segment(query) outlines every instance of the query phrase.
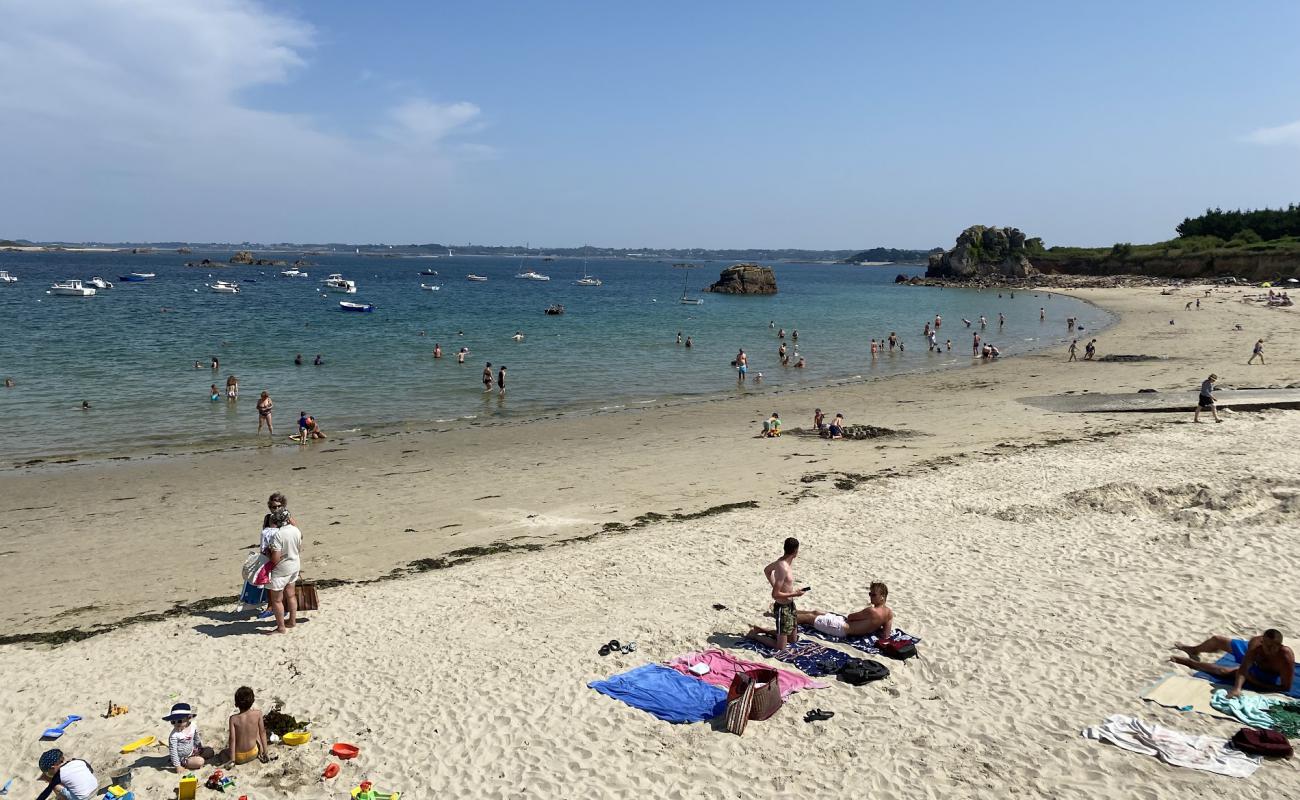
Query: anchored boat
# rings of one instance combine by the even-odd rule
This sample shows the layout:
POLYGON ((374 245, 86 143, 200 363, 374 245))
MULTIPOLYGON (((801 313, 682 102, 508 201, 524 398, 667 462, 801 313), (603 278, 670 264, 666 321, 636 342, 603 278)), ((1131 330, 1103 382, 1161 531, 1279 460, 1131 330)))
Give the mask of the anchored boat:
POLYGON ((240 287, 235 283, 229 281, 219 280, 211 284, 207 284, 210 291, 214 293, 231 294, 235 294, 240 292, 240 287))
POLYGON ((368 313, 373 311, 375 307, 373 304, 363 304, 344 301, 339 301, 340 310, 347 312, 368 313))
POLYGON ((48 292, 49 294, 59 296, 68 296, 87 297, 96 295, 96 288, 85 286, 81 280, 75 279, 54 283, 48 292))
POLYGON ((322 283, 325 285, 328 292, 336 293, 355 294, 357 290, 356 282, 345 279, 340 273, 332 273, 322 283))

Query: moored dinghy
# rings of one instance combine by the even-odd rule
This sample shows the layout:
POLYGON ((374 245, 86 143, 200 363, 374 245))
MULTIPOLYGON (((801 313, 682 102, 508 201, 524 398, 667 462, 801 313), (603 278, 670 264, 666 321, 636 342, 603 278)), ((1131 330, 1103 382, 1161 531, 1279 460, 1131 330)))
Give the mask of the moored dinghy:
POLYGON ((365 303, 357 303, 345 301, 339 301, 340 310, 347 312, 369 313, 373 311, 375 307, 373 304, 365 303))

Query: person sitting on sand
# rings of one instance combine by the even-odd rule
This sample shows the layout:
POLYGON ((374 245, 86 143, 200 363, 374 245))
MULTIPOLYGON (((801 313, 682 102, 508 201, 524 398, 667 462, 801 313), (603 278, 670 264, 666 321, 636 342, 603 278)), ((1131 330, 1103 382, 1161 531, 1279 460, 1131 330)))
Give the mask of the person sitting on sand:
POLYGON ((309 439, 325 439, 326 437, 315 419, 304 411, 300 411, 300 417, 298 421, 299 433, 298 441, 304 443, 309 439))
POLYGON ((89 763, 82 759, 67 759, 60 749, 49 749, 40 756, 38 763, 42 779, 48 782, 50 786, 39 796, 43 798, 54 792, 64 800, 90 800, 98 794, 98 782, 89 763))
POLYGON ((843 437, 845 422, 843 415, 838 412, 830 424, 828 430, 829 435, 831 439, 842 439, 843 437))
POLYGON ((814 430, 820 434, 824 435, 826 427, 824 414, 820 408, 816 408, 814 414, 814 430))
POLYGON ((172 730, 169 735, 168 742, 170 764, 179 775, 202 768, 213 755, 212 749, 203 747, 198 727, 194 722, 195 715, 188 703, 176 703, 164 719, 172 724, 172 730))
POLYGON ((893 634, 893 612, 885 603, 888 596, 888 588, 883 582, 873 582, 869 588, 870 606, 845 616, 818 610, 797 612, 797 620, 799 624, 810 626, 825 634, 839 638, 878 636, 883 639, 893 634))
POLYGON ((777 650, 783 650, 787 644, 792 644, 798 641, 797 616, 794 599, 803 596, 805 589, 795 589, 791 562, 797 557, 800 545, 798 539, 790 537, 784 541, 783 556, 765 567, 763 573, 771 588, 775 629, 766 629, 753 625, 744 637, 777 650))
POLYGON ((1093 360, 1096 350, 1097 339, 1094 338, 1088 342, 1085 348, 1085 353, 1084 360, 1093 360))
POLYGON ((253 708, 255 696, 251 687, 243 686, 235 692, 235 703, 239 712, 229 717, 227 754, 230 764, 239 765, 258 759, 264 763, 268 761, 269 750, 263 715, 259 709, 253 708))
POLYGON ((1283 636, 1277 629, 1269 629, 1247 641, 1214 635, 1197 645, 1174 644, 1174 648, 1185 652, 1187 657, 1171 656, 1170 662, 1210 674, 1226 681, 1233 681, 1233 686, 1227 697, 1236 698, 1244 688, 1260 692, 1290 693, 1294 679, 1295 659, 1292 649, 1283 645, 1283 636), (1240 663, 1234 667, 1203 662, 1198 658, 1202 653, 1230 652, 1240 663))
POLYGON ((762 436, 772 438, 781 436, 781 421, 778 412, 774 411, 768 419, 764 421, 763 432, 762 436))

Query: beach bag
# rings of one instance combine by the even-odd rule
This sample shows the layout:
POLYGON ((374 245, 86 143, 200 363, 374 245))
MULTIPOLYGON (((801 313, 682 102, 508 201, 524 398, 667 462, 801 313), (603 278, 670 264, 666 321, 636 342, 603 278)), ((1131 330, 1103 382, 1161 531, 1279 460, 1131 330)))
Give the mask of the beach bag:
POLYGON ((915 657, 919 654, 918 653, 914 643, 903 639, 889 639, 879 643, 878 648, 881 654, 887 657, 897 660, 904 660, 915 657))
POLYGON ((754 682, 747 673, 741 672, 734 676, 728 691, 725 722, 727 731, 738 735, 742 735, 752 712, 755 687, 754 682))
POLYGON ((1232 737, 1231 742, 1237 749, 1247 753, 1264 756, 1286 758, 1290 758, 1293 753, 1293 749, 1285 735, 1278 731, 1270 730, 1263 730, 1247 727, 1243 727, 1232 737))
POLYGON ((766 720, 776 713, 783 704, 779 684, 779 675, 777 671, 772 669, 755 669, 747 672, 754 685, 752 705, 749 719, 758 720, 766 720))
POLYGON ((297 607, 299 611, 316 611, 319 607, 317 591, 316 586, 312 583, 304 582, 300 582, 296 585, 297 603, 297 607))
POLYGON ((853 658, 838 673, 838 679, 851 685, 861 685, 888 677, 890 672, 886 666, 873 660, 859 659, 853 658))

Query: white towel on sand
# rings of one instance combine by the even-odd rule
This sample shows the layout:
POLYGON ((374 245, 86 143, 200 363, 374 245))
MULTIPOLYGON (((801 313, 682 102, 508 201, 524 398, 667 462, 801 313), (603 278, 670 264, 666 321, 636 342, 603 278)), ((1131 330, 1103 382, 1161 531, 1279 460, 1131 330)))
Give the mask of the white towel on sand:
POLYGON ((1123 749, 1142 754, 1153 756, 1170 765, 1202 770, 1230 777, 1247 778, 1260 767, 1260 758, 1229 747, 1226 739, 1208 736, 1194 736, 1147 722, 1139 718, 1113 714, 1100 725, 1087 728, 1082 732, 1083 737, 1109 742, 1123 749))

